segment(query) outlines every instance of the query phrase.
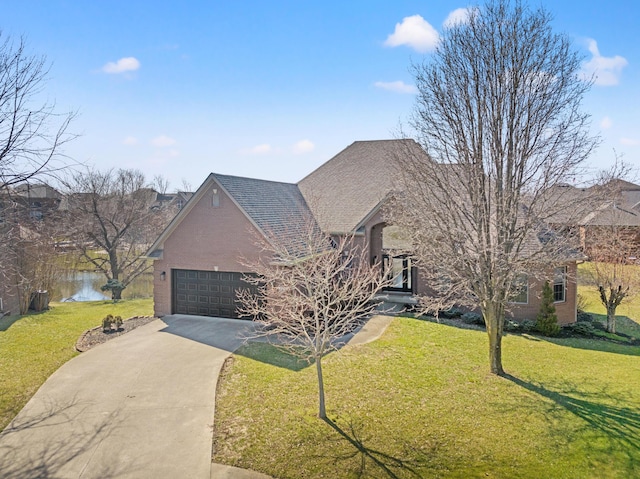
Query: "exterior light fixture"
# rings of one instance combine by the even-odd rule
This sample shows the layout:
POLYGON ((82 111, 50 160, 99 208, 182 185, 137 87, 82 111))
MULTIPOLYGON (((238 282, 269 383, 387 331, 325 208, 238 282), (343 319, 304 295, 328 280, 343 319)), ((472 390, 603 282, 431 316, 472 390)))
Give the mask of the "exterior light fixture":
POLYGON ((160 277, 161 281, 165 281, 166 279, 166 273, 164 270, 162 273, 161 271, 160 277))

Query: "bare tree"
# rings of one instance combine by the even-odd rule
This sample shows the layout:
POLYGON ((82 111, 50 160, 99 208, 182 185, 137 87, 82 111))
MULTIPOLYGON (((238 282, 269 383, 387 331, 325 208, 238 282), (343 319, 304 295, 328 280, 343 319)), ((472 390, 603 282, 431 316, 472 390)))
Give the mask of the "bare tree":
POLYGON ((148 247, 171 219, 162 208, 153 208, 157 193, 149 187, 142 172, 135 170, 109 170, 102 172, 97 170, 89 169, 78 174, 66 182, 66 217, 68 237, 75 245, 84 261, 88 262, 105 275, 107 282, 105 289, 111 290, 113 300, 121 299, 121 293, 133 279, 152 268, 150 262, 141 257, 148 247))
POLYGON ((54 104, 42 100, 41 95, 47 82, 48 68, 44 57, 32 56, 27 52, 22 38, 16 43, 6 36, 0 43, 0 250, 0 280, 7 289, 20 297, 20 310, 25 313, 33 289, 47 288, 42 282, 45 266, 50 262, 33 259, 48 248, 47 235, 33 230, 36 225, 7 220, 5 216, 11 213, 10 187, 40 177, 53 174, 64 167, 62 147, 76 136, 67 131, 75 113, 57 113, 54 104))
POLYGON ((606 310, 607 319, 606 328, 608 332, 616 333, 616 309, 622 303, 631 299, 637 292, 640 285, 640 276, 638 272, 637 260, 639 251, 637 228, 630 228, 620 225, 598 226, 598 232, 592 237, 590 261, 590 271, 594 286, 598 289, 599 298, 606 310))
POLYGON ((56 113, 55 104, 41 101, 40 96, 47 80, 48 68, 44 57, 32 56, 26 52, 22 37, 17 44, 7 37, 0 46, 0 190, 12 185, 24 182, 35 177, 54 173, 64 166, 60 161, 64 156, 61 151, 62 146, 75 137, 67 131, 70 123, 74 117, 74 112, 56 113))
POLYGON ((259 242, 265 253, 262 260, 247 265, 257 276, 249 276, 245 279, 257 289, 257 294, 245 289, 238 294, 243 307, 242 311, 264 327, 261 334, 275 339, 278 346, 315 363, 317 374, 319 402, 319 417, 326 420, 326 415, 322 360, 325 354, 336 347, 340 338, 356 329, 376 308, 375 296, 386 283, 379 266, 369 264, 363 249, 356 244, 353 237, 342 237, 335 241, 320 232, 312 221, 299 234, 273 235, 259 242))
POLYGON ((606 309, 607 319, 606 330, 612 333, 616 333, 616 309, 620 304, 633 298, 640 287, 640 278, 637 262, 640 257, 640 211, 635 207, 636 197, 631 198, 631 203, 625 198, 624 179, 632 170, 616 154, 616 164, 608 171, 601 173, 598 188, 598 195, 602 202, 597 210, 588 216, 588 221, 582 226, 584 247, 590 261, 588 266, 592 284, 597 289, 600 301, 606 309))
POLYGON ((413 68, 418 94, 410 125, 429 158, 410 155, 399 159, 403 195, 397 199, 402 211, 394 220, 411 233, 415 256, 438 304, 458 302, 478 307, 483 315, 489 339, 490 371, 496 374, 503 374, 501 342, 506 308, 519 275, 545 270, 555 262, 561 262, 567 250, 561 236, 546 227, 549 220, 572 208, 571 197, 560 194, 547 195, 548 189, 573 179, 598 141, 588 134, 588 116, 580 111, 581 99, 591 84, 580 79, 581 58, 573 51, 566 36, 555 34, 550 27, 550 14, 541 8, 532 12, 518 1, 490 0, 486 5, 471 9, 467 21, 445 29, 435 53, 413 68))
POLYGON ((169 180, 164 177, 161 175, 155 175, 152 183, 157 192, 161 194, 166 194, 169 188, 169 180))

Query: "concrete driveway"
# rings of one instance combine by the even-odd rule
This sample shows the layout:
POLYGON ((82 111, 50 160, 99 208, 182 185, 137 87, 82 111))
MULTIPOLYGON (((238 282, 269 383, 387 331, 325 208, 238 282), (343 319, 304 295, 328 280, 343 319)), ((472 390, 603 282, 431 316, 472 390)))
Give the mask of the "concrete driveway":
POLYGON ((0 434, 0 477, 7 479, 21 478, 209 478, 211 474, 212 429, 216 385, 221 366, 230 353, 238 347, 254 324, 246 321, 173 315, 153 322, 86 352, 68 362, 49 378, 5 431, 0 434))

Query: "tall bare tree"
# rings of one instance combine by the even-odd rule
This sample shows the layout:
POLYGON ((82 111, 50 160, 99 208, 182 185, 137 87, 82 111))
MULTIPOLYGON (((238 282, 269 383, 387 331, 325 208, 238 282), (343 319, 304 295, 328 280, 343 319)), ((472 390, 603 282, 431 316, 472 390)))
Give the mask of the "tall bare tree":
POLYGON ((40 253, 48 250, 49 243, 47 235, 32 228, 43 226, 14 221, 11 210, 10 187, 40 177, 53 174, 64 167, 62 147, 76 136, 67 131, 74 116, 74 112, 62 113, 57 112, 54 104, 42 99, 41 95, 45 88, 49 69, 44 57, 29 54, 21 37, 16 43, 8 37, 1 38, 0 33, 0 250, 0 281, 12 296, 20 296, 20 311, 25 312, 29 303, 30 293, 35 289, 44 288, 48 289, 43 278, 52 276, 44 272, 46 263, 37 258, 40 253))
POLYGON ((54 103, 43 102, 40 96, 45 86, 49 69, 44 57, 30 55, 25 48, 25 44, 22 38, 16 43, 6 37, 0 45, 0 189, 29 180, 36 176, 41 176, 54 173, 64 166, 61 161, 64 157, 61 147, 76 136, 68 132, 68 127, 74 116, 73 112, 57 113, 54 103))
POLYGON ((324 355, 338 345, 338 340, 361 324, 364 318, 373 313, 376 307, 375 296, 386 283, 379 266, 370 264, 363 249, 357 246, 352 237, 343 237, 334 241, 319 231, 312 220, 302 230, 260 240, 260 244, 265 253, 262 260, 246 265, 258 275, 245 278, 258 292, 253 294, 248 288, 240 292, 239 298, 243 306, 243 313, 263 325, 262 334, 268 337, 277 338, 276 345, 315 363, 318 383, 319 417, 326 420, 326 413, 322 361, 324 355))
POLYGON ((414 253, 438 303, 459 302, 479 307, 487 327, 491 373, 503 374, 501 342, 506 308, 519 275, 545 269, 555 261, 560 262, 566 247, 558 234, 549 230, 546 223, 572 208, 570 196, 545 194, 549 188, 571 180, 597 143, 588 133, 588 116, 580 111, 581 100, 591 84, 580 79, 581 57, 572 50, 568 37, 552 32, 550 14, 543 9, 531 10, 518 1, 490 0, 487 4, 469 10, 468 20, 445 29, 435 53, 413 68, 418 94, 410 125, 430 158, 426 160, 409 155, 399 164, 405 194, 398 199, 403 213, 394 219, 413 235, 414 253))
POLYGON ((91 263, 96 270, 104 274, 113 299, 120 299, 122 291, 137 277, 151 268, 150 262, 141 257, 148 247, 171 219, 163 208, 152 208, 156 199, 156 193, 147 183, 143 173, 137 170, 107 170, 102 172, 94 169, 89 169, 76 174, 66 182, 67 233, 80 253, 82 260, 91 263))

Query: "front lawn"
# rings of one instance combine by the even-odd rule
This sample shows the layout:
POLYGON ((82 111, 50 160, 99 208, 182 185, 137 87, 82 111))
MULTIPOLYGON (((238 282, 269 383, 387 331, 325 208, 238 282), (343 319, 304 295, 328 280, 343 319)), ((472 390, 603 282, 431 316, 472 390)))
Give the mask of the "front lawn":
POLYGON ((436 477, 459 478, 640 478, 640 347, 573 338, 548 340, 534 336, 507 335, 504 339, 504 367, 511 376, 502 379, 488 373, 487 333, 407 318, 396 318, 382 338, 371 344, 354 347, 327 356, 324 362, 329 424, 317 419, 315 367, 304 367, 264 344, 251 344, 238 351, 222 377, 217 396, 214 441, 214 461, 261 471, 278 478, 425 478, 436 477))
POLYGON ((115 303, 111 301, 51 303, 51 309, 41 313, 35 313, 23 316, 13 316, 0 319, 0 431, 9 423, 48 377, 63 364, 77 354, 74 347, 77 340, 83 331, 100 325, 102 319, 108 314, 118 315, 127 318, 138 315, 153 315, 153 299, 126 300, 115 303))

